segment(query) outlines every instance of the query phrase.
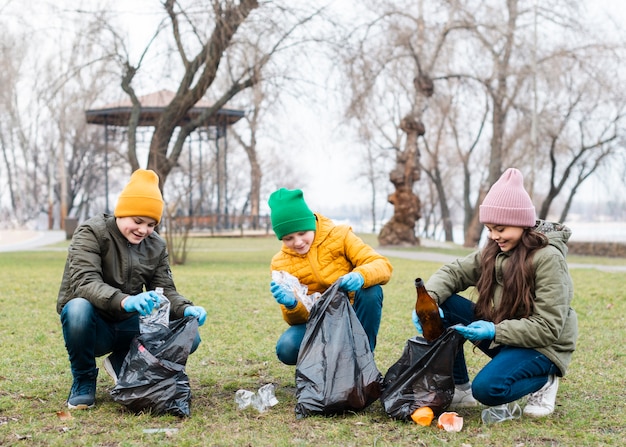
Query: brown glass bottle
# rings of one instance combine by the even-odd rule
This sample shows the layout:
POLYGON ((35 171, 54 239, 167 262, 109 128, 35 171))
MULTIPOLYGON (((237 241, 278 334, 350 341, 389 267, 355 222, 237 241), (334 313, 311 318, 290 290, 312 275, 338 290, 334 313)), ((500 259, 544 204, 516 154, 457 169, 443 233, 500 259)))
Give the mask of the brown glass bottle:
POLYGON ((417 295, 415 309, 422 327, 423 336, 427 341, 431 342, 435 340, 444 333, 444 328, 437 303, 428 293, 421 278, 415 278, 415 284, 417 295))

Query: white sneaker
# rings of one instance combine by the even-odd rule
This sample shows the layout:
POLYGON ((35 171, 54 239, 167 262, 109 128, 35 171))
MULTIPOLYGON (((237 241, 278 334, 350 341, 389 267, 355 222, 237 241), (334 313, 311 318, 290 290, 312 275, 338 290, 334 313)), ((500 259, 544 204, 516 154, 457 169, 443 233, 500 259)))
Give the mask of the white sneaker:
POLYGON ((544 417, 550 415, 554 410, 559 380, 556 375, 550 375, 547 383, 539 390, 528 395, 528 400, 523 412, 525 416, 534 417, 544 417))
POLYGON ((459 389, 458 387, 455 387, 455 392, 451 403, 449 407, 451 409, 467 408, 476 407, 478 403, 475 399, 472 394, 471 387, 466 390, 459 389))

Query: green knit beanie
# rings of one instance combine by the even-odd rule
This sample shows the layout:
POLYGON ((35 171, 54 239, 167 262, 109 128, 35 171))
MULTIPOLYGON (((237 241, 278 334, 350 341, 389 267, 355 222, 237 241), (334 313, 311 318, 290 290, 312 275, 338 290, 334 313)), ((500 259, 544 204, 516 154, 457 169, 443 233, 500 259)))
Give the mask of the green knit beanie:
POLYGON ((316 231, 316 219, 314 214, 309 208, 304 200, 302 191, 298 189, 290 190, 281 188, 270 195, 268 203, 271 210, 271 220, 273 229, 279 241, 285 236, 291 233, 303 231, 316 231))

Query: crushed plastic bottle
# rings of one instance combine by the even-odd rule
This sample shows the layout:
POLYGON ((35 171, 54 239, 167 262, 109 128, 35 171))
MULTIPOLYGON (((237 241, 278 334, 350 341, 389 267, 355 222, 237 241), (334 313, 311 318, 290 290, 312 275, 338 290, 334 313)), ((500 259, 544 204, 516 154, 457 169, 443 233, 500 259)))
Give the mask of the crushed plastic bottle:
POLYGON ((315 292, 309 295, 307 286, 300 283, 296 277, 287 272, 274 270, 272 273, 272 280, 277 283, 284 286, 293 292, 297 300, 303 303, 307 310, 310 311, 314 303, 321 297, 321 293, 315 292))
POLYGON ((255 393, 251 391, 242 389, 238 390, 235 394, 235 401, 238 405, 239 410, 251 406, 260 412, 264 412, 278 403, 274 393, 275 387, 273 384, 267 384, 263 386, 255 393))
POLYGON ((265 411, 263 410, 269 408, 279 403, 274 394, 275 386, 272 384, 266 384, 260 388, 257 392, 259 404, 264 409, 256 408, 260 411, 265 411))
POLYGON ((163 288, 157 287, 155 291, 159 297, 159 301, 155 306, 150 314, 146 315, 140 315, 139 320, 140 333, 153 333, 163 328, 161 327, 169 327, 170 302, 164 294, 163 288))
POLYGON ((240 389, 235 394, 235 401, 238 405, 238 409, 244 409, 252 404, 252 400, 255 396, 254 392, 248 390, 240 389))
POLYGON ((492 424, 520 418, 522 415, 522 411, 517 402, 511 402, 509 403, 486 408, 481 412, 481 417, 484 424, 492 424))

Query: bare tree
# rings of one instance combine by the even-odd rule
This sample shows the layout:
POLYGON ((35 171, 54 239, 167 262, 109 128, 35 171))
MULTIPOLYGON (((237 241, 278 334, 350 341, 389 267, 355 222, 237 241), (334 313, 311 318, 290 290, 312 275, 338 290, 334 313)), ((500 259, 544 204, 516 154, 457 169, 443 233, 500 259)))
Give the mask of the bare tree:
MULTIPOLYGON (((390 177, 396 188, 390 199, 405 208, 393 212, 409 216, 415 202, 408 194, 400 201, 395 195, 408 184, 420 180, 411 167, 412 160, 417 160, 436 187, 447 240, 451 237, 451 215, 447 196, 463 190, 465 246, 476 246, 482 232, 482 226, 478 221, 478 207, 489 188, 499 177, 505 167, 516 166, 531 173, 528 177, 531 191, 540 166, 548 166, 549 160, 540 162, 542 141, 546 141, 545 126, 538 129, 530 122, 550 122, 533 110, 532 101, 549 103, 551 91, 567 91, 571 98, 582 92, 581 87, 553 80, 551 84, 540 80, 555 76, 557 60, 564 58, 594 61, 586 66, 587 72, 594 72, 593 65, 602 65, 603 56, 587 40, 568 37, 582 28, 577 19, 577 5, 557 0, 549 6, 508 0, 481 2, 443 1, 426 6, 421 3, 411 8, 402 8, 399 2, 377 2, 372 18, 365 21, 362 33, 354 32, 351 57, 346 58, 352 90, 350 114, 369 126, 370 134, 377 138, 384 126, 375 124, 395 119, 395 115, 387 112, 375 90, 406 91, 405 105, 411 112, 397 121, 406 136, 402 151, 398 150, 397 164, 390 177), (413 91, 406 88, 411 85, 402 74, 414 72, 413 91), (470 107, 471 112, 463 116, 461 109, 470 107), (429 96, 435 84, 439 93, 429 96), (462 186, 454 179, 455 175, 462 177, 462 186), (377 39, 380 34, 385 36, 384 43, 377 39)), ((622 107, 614 100, 613 115, 604 117, 604 127, 596 125, 593 131, 580 120, 579 140, 586 143, 573 145, 570 136, 557 133, 560 149, 555 148, 553 186, 549 191, 549 195, 570 192, 564 212, 581 182, 589 176, 598 162, 611 155, 608 145, 619 134, 606 132, 607 128, 620 129, 622 107), (565 156, 564 147, 580 147, 565 156)), ((380 243, 390 240, 388 228, 381 231, 380 243)), ((606 111, 607 90, 597 97, 605 100, 599 110, 606 111)), ((389 227, 403 228, 392 216, 389 227)), ((385 105, 395 94, 387 93, 385 105)), ((547 179, 538 172, 536 178, 547 179)))
POLYGON ((381 148, 373 147, 372 143, 366 141, 364 145, 365 147, 365 156, 363 160, 361 172, 357 173, 366 181, 370 191, 371 198, 370 209, 372 225, 372 233, 376 233, 379 220, 378 209, 379 208, 377 199, 378 195, 378 190, 381 186, 382 182, 387 179, 386 170, 388 163, 388 155, 389 151, 381 150, 381 148))
MULTIPOLYGON (((254 76, 257 72, 248 68, 244 69, 239 78, 219 97, 215 103, 197 118, 181 126, 188 111, 202 99, 217 76, 222 56, 228 48, 239 27, 259 4, 256 0, 245 0, 241 2, 213 2, 212 7, 214 22, 210 35, 206 39, 200 28, 192 20, 193 16, 182 9, 175 0, 166 0, 163 5, 167 13, 171 26, 173 39, 184 71, 175 97, 165 108, 154 128, 149 150, 147 167, 156 171, 159 175, 162 186, 171 170, 176 164, 188 135, 213 115, 240 91, 254 84, 258 80, 254 76), (195 55, 189 56, 190 50, 186 44, 188 38, 193 38, 199 49, 195 55), (170 153, 170 141, 180 126, 180 129, 170 153)), ((125 64, 126 68, 122 80, 122 87, 131 99, 137 118, 132 115, 129 124, 129 136, 136 132, 137 121, 141 106, 133 87, 132 82, 140 66, 134 66, 127 60, 125 64)), ((129 139, 129 160, 133 171, 139 168, 139 164, 134 147, 129 139)))
POLYGON ((565 201, 558 220, 562 222, 566 220, 573 200, 581 185, 604 165, 626 153, 619 141, 626 119, 626 96, 620 92, 618 85, 620 81, 608 74, 611 70, 607 64, 608 58, 603 58, 605 62, 603 70, 597 70, 600 60, 599 55, 609 49, 594 45, 587 57, 581 57, 580 51, 576 56, 568 55, 559 62, 553 61, 552 66, 561 65, 553 75, 563 88, 554 94, 549 94, 542 114, 541 127, 544 137, 546 158, 543 163, 549 168, 546 183, 548 187, 542 189, 542 201, 538 214, 539 218, 546 219, 558 196, 565 195, 565 201))
POLYGON ((93 205, 91 198, 102 194, 97 181, 101 163, 96 162, 101 145, 95 144, 93 132, 86 128, 83 116, 85 103, 91 103, 106 81, 103 62, 90 39, 92 34, 99 31, 96 23, 69 17, 63 19, 59 11, 51 6, 50 27, 35 29, 28 21, 11 33, 8 26, 2 38, 14 39, 12 45, 2 45, 3 56, 6 65, 2 71, 1 113, 7 118, 0 119, 0 123, 11 123, 7 129, 0 128, 0 142, 4 156, 7 189, 11 198, 9 213, 14 221, 21 224, 31 221, 44 213, 48 213, 48 228, 52 228, 57 224, 63 228, 65 218, 75 203, 82 202, 82 210, 89 204, 93 205), (63 21, 66 26, 75 25, 75 33, 67 34, 52 24, 63 21), (54 53, 44 50, 49 45, 54 47, 54 53))
POLYGON ((450 35, 460 24, 452 19, 448 10, 437 10, 438 5, 427 5, 421 0, 416 7, 404 8, 396 2, 377 2, 370 6, 374 16, 362 25, 359 32, 355 31, 345 60, 352 93, 349 109, 349 116, 361 119, 370 115, 365 112, 368 108, 379 109, 379 103, 371 101, 377 97, 376 91, 380 89, 404 90, 405 95, 402 105, 405 111, 396 123, 397 128, 404 134, 403 148, 396 146, 396 165, 388 176, 395 189, 387 199, 394 207, 394 213, 379 233, 379 242, 384 245, 417 245, 419 241, 416 236, 415 225, 421 214, 420 200, 412 190, 421 177, 420 156, 420 139, 424 137, 426 130, 423 114, 434 91, 435 72, 445 56, 450 35), (440 20, 444 16, 443 25, 425 21, 431 14, 437 15, 440 20), (381 40, 371 36, 385 36, 381 40))
MULTIPOLYGON (((292 43, 290 39, 298 28, 316 15, 316 11, 304 12, 278 4, 271 3, 260 5, 257 0, 210 2, 206 1, 185 3, 172 0, 165 0, 163 4, 167 18, 155 32, 151 45, 161 37, 163 30, 169 29, 177 60, 172 60, 181 70, 177 81, 176 95, 165 108, 155 125, 150 143, 147 166, 159 174, 162 188, 171 170, 176 166, 188 135, 202 125, 242 91, 253 86, 261 81, 263 69, 275 54, 292 43), (211 96, 212 105, 195 119, 184 121, 186 114, 199 100, 211 96), (266 38, 255 58, 246 59, 247 49, 257 44, 258 30, 261 25, 266 26, 263 34, 266 38), (226 55, 229 59, 228 69, 220 68, 226 55), (238 64, 232 63, 239 55, 238 64)), ((118 36, 114 34, 123 65, 122 87, 133 103, 133 111, 128 126, 129 138, 128 156, 132 171, 140 167, 132 136, 135 132, 141 107, 135 92, 134 81, 141 72, 144 58, 149 50, 148 46, 139 61, 132 64, 118 36)))
POLYGON ((262 105, 265 95, 261 88, 258 84, 252 88, 253 94, 252 106, 244 118, 248 121, 249 137, 246 142, 241 134, 235 131, 233 134, 239 145, 243 147, 247 155, 250 168, 250 188, 247 203, 250 209, 251 223, 253 229, 258 229, 260 226, 260 204, 262 177, 262 171, 260 162, 258 158, 257 145, 257 134, 259 130, 260 122, 262 115, 262 105))
POLYGON ((478 220, 478 209, 488 189, 500 176, 503 171, 504 156, 507 145, 505 136, 508 121, 522 87, 528 82, 528 64, 524 60, 525 54, 518 54, 517 49, 523 39, 520 35, 524 11, 520 11, 520 2, 516 0, 506 0, 504 8, 497 10, 487 4, 474 9, 463 9, 464 20, 468 27, 468 37, 476 39, 476 45, 472 50, 478 55, 488 56, 483 59, 487 66, 477 65, 460 76, 477 79, 484 87, 490 99, 490 112, 491 135, 488 162, 488 175, 485 183, 481 184, 474 203, 472 214, 466 218, 464 246, 476 246, 482 232, 482 226, 478 220))
POLYGON ((567 197, 560 219, 564 220, 580 185, 604 162, 615 154, 614 142, 619 124, 623 119, 623 99, 610 93, 615 88, 605 88, 602 93, 595 92, 591 85, 608 85, 604 82, 598 82, 599 68, 611 59, 610 52, 617 47, 593 39, 578 20, 577 4, 555 2, 548 8, 543 5, 524 9, 525 3, 514 0, 506 0, 507 20, 502 28, 493 19, 497 16, 492 9, 486 8, 487 18, 474 14, 465 19, 474 21, 471 34, 490 57, 493 75, 465 74, 470 79, 476 79, 484 86, 490 98, 491 116, 491 138, 489 156, 489 174, 485 182, 481 183, 465 233, 465 246, 475 246, 483 229, 478 220, 478 207, 489 187, 499 178, 504 166, 517 166, 528 171, 529 192, 545 196, 538 216, 546 219, 557 195, 564 193, 567 197), (593 115, 604 114, 601 120, 590 125, 586 121, 593 115), (537 111, 538 96, 545 106, 537 111), (535 188, 537 179, 548 185, 535 188), (537 27, 542 30, 542 35, 537 39, 537 27), (572 133, 573 126, 579 130, 572 133))
POLYGON ((4 214, 10 216, 10 220, 25 221, 22 211, 30 207, 22 205, 22 201, 28 198, 28 194, 18 194, 23 185, 18 184, 18 180, 23 174, 22 167, 28 163, 22 157, 26 154, 16 149, 22 146, 18 141, 17 131, 21 128, 17 88, 20 77, 21 65, 27 53, 27 41, 4 31, 0 37, 0 52, 2 63, 0 74, 0 149, 2 153, 2 171, 3 185, 2 190, 3 200, 8 200, 10 207, 4 214))
MULTIPOLYGON (((92 39, 92 34, 101 32, 99 21, 84 23, 84 29, 79 29, 67 46, 49 59, 43 67, 46 73, 57 74, 48 81, 41 93, 41 102, 47 110, 50 116, 54 117, 52 134, 57 143, 49 154, 55 161, 56 169, 49 174, 58 181, 52 183, 55 195, 59 204, 59 224, 63 229, 65 217, 72 215, 77 218, 87 218, 95 212, 106 211, 102 198, 105 193, 101 176, 106 149, 98 131, 87 124, 84 118, 84 112, 96 99, 106 84, 115 79, 107 69, 107 58, 102 58, 98 47, 92 39)), ((108 167, 117 165, 121 158, 110 156, 107 161, 108 167)))
POLYGON ((475 152, 481 140, 489 109, 488 101, 483 92, 472 88, 463 78, 450 78, 438 94, 431 102, 429 125, 433 130, 425 141, 422 163, 423 171, 435 189, 434 197, 438 204, 439 213, 433 209, 432 214, 439 214, 444 231, 445 241, 454 242, 453 225, 454 219, 451 206, 456 202, 462 202, 461 208, 463 216, 473 216, 473 205, 469 199, 472 194, 471 180, 473 176, 472 165, 476 157, 475 152), (457 193, 463 191, 462 197, 457 193), (479 123, 478 129, 474 126, 479 123))

